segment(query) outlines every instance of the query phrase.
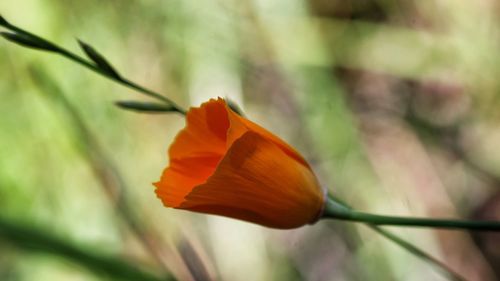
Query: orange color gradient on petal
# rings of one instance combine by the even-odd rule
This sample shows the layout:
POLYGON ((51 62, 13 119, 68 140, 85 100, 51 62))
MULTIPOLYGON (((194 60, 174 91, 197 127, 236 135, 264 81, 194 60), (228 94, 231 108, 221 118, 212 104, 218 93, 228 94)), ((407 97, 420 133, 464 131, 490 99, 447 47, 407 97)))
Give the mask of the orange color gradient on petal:
POLYGON ((187 125, 177 136, 169 150, 170 164, 164 171, 159 182, 155 183, 157 196, 169 207, 224 216, 247 221, 274 228, 286 229, 298 227, 315 221, 319 216, 324 205, 325 195, 309 165, 297 151, 276 136, 254 123, 238 115, 227 106, 224 99, 211 99, 197 108, 191 108, 187 114, 187 125))

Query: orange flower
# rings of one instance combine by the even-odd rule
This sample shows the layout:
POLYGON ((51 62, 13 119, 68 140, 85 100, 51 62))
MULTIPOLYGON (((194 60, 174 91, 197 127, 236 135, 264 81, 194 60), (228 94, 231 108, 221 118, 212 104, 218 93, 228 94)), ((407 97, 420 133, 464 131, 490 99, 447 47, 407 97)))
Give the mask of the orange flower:
POLYGON ((224 99, 211 100, 196 108, 191 108, 187 114, 187 125, 177 136, 169 150, 170 166, 165 169, 159 182, 155 183, 157 196, 169 207, 225 216, 255 223, 274 228, 289 229, 315 222, 321 214, 324 205, 325 195, 310 167, 299 153, 283 141, 263 128, 233 112, 226 104, 224 99))

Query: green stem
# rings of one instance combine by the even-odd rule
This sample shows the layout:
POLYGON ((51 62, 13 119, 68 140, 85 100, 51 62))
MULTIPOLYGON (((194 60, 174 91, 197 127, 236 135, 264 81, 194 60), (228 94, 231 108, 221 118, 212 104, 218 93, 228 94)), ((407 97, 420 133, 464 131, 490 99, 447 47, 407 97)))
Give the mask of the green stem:
POLYGON ((109 79, 119 83, 127 87, 140 92, 148 96, 156 99, 166 103, 172 107, 175 111, 185 116, 186 112, 187 111, 182 108, 169 99, 162 95, 137 84, 125 78, 121 77, 117 77, 110 75, 93 64, 89 62, 81 57, 63 48, 62 48, 51 42, 27 31, 9 23, 2 23, 3 26, 8 29, 17 33, 27 36, 44 43, 50 45, 53 49, 52 51, 57 53, 68 59, 77 63, 88 69, 105 77, 109 79))
POLYGON ((141 86, 125 78, 118 78, 109 75, 105 72, 85 60, 79 56, 72 53, 64 49, 60 49, 58 53, 67 58, 99 74, 104 76, 109 79, 119 83, 127 87, 132 89, 143 93, 151 97, 166 103, 176 110, 175 111, 184 115, 186 114, 186 111, 167 98, 162 95, 141 86))
MULTIPOLYGON (((374 231, 378 233, 406 250, 417 257, 422 259, 433 265, 440 270, 445 274, 452 280, 459 281, 466 280, 452 269, 445 264, 424 251, 420 249, 416 246, 392 233, 374 224, 366 223, 366 225, 374 231)), ((339 199, 330 196, 328 199, 345 208, 352 210, 352 208, 345 203, 339 199)))
POLYGON ((445 228, 448 229, 466 229, 480 231, 500 231, 500 221, 473 221, 465 220, 443 219, 420 218, 408 217, 386 216, 367 213, 352 210, 333 200, 329 199, 326 204, 325 211, 322 217, 350 221, 361 222, 376 225, 389 225, 396 226, 419 227, 445 228))

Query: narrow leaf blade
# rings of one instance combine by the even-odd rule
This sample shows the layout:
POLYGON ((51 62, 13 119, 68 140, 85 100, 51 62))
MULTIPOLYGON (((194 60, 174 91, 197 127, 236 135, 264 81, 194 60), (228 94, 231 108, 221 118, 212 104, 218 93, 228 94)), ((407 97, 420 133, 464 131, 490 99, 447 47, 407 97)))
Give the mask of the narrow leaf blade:
POLYGON ((6 32, 0 32, 0 35, 5 38, 5 39, 21 46, 36 49, 54 52, 58 51, 56 47, 48 42, 42 41, 32 37, 23 34, 6 32))
POLYGON ((5 26, 9 25, 8 21, 1 15, 0 16, 0 24, 1 26, 5 26))
POLYGON ((118 101, 114 104, 123 109, 130 110, 138 112, 147 113, 160 113, 177 112, 177 109, 171 106, 158 103, 147 102, 135 101, 118 101))
POLYGON ((78 40, 78 42, 80 46, 85 53, 96 65, 101 70, 117 79, 121 79, 120 75, 118 73, 104 57, 93 48, 93 47, 86 43, 80 40, 78 40))

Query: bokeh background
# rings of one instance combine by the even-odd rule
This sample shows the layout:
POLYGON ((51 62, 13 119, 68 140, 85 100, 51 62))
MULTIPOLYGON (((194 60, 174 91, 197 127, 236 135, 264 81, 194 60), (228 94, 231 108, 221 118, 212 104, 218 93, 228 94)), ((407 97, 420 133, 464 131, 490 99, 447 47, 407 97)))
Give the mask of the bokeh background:
MULTIPOLYGON (((384 214, 479 219, 500 219, 500 2, 492 0, 467 1, 321 0, 107 0, 1 0, 0 13, 11 22, 78 53, 77 37, 95 47, 128 79, 162 93, 186 108, 218 96, 230 98, 244 110, 247 116, 293 144, 310 161, 324 187, 360 210, 384 214)), ((125 261, 156 276, 170 275, 181 280, 449 280, 441 271, 398 247, 364 226, 330 220, 290 231, 273 230, 235 220, 164 208, 155 196, 153 185, 168 162, 166 150, 185 122, 179 114, 139 114, 114 107, 115 100, 148 100, 144 96, 99 76, 59 56, 29 50, 0 39, 0 218, 24 230, 53 236, 88 253, 125 261)), ((33 235, 15 235, 0 227, 0 280, 114 280, 99 265, 86 263, 73 254, 51 250, 51 244, 41 247, 33 235)), ((433 255, 468 280, 498 280, 500 273, 500 238, 499 234, 391 228, 395 232, 433 255)))

